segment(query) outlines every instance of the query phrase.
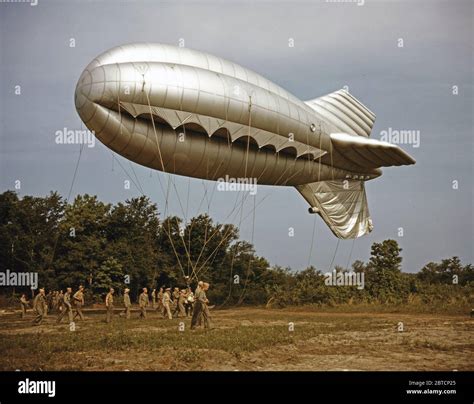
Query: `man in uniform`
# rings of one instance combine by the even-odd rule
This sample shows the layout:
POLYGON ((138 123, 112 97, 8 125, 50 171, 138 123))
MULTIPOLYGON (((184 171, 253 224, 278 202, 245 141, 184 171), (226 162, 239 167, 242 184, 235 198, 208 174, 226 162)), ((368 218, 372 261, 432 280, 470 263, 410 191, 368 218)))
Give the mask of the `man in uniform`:
POLYGON ((46 309, 46 301, 45 292, 44 288, 41 288, 38 294, 35 298, 33 302, 33 308, 37 315, 34 320, 33 320, 35 324, 40 325, 43 321, 46 309))
POLYGON ((163 314, 164 305, 163 307, 163 299, 164 291, 163 293, 163 288, 162 286, 159 290, 159 291, 157 294, 157 306, 156 310, 159 312, 160 312, 163 314))
POLYGON ((190 287, 187 288, 186 296, 185 307, 186 317, 191 316, 192 316, 194 300, 194 295, 190 287))
POLYGON ((59 293, 58 291, 57 302, 57 306, 56 308, 59 314, 64 308, 63 309, 63 304, 64 294, 62 290, 59 293))
POLYGON ((175 287, 172 294, 173 302, 173 307, 174 307, 172 315, 177 317, 179 313, 179 307, 178 303, 180 295, 180 292, 178 287, 175 287))
POLYGON ((153 289, 151 294, 152 300, 152 309, 155 310, 156 308, 156 289, 153 289))
POLYGON ((209 283, 204 283, 202 289, 201 291, 200 289, 198 300, 200 301, 201 305, 202 319, 204 323, 204 327, 207 329, 210 329, 210 315, 208 306, 209 300, 207 299, 206 292, 209 288, 209 283))
POLYGON ((28 303, 29 303, 27 299, 25 294, 22 294, 20 299, 21 309, 21 318, 23 318, 26 316, 26 312, 28 307, 28 303))
POLYGON ((185 305, 186 299, 187 294, 185 289, 182 289, 180 292, 178 300, 178 317, 186 317, 185 305))
POLYGON ((166 288, 166 289, 163 296, 163 308, 164 306, 163 316, 167 316, 171 321, 172 317, 170 306, 171 298, 170 296, 171 292, 170 288, 166 288))
POLYGON ((130 319, 131 303, 130 297, 129 294, 130 289, 125 287, 123 300, 124 306, 124 312, 120 314, 122 315, 126 315, 125 316, 126 319, 130 319))
POLYGON ((203 281, 199 281, 197 286, 195 290, 193 311, 191 323, 191 329, 193 329, 197 326, 201 326, 201 320, 202 314, 201 309, 202 311, 201 303, 198 297, 203 287, 204 283, 203 281))
POLYGON ((149 298, 147 292, 147 288, 143 288, 143 290, 139 297, 140 316, 139 317, 143 319, 146 319, 146 309, 149 304, 149 298))
POLYGON ((109 323, 112 321, 114 309, 113 300, 114 289, 110 287, 109 292, 106 296, 105 303, 107 312, 106 313, 106 322, 109 323))
POLYGON ((59 314, 57 318, 57 323, 61 323, 62 319, 67 312, 68 315, 69 323, 73 322, 71 299, 72 290, 71 288, 67 288, 66 292, 63 296, 62 303, 62 307, 63 309, 59 314))
POLYGON ((81 320, 85 320, 82 312, 82 308, 84 304, 84 288, 81 284, 78 291, 73 295, 73 299, 75 306, 76 312, 74 316, 74 320, 78 315, 81 320))
POLYGON ((51 312, 52 306, 52 299, 53 295, 51 290, 46 294, 45 299, 46 303, 44 316, 47 317, 49 311, 50 312, 51 312))
POLYGON ((199 281, 197 286, 195 290, 195 291, 194 295, 196 298, 199 292, 202 288, 204 283, 203 281, 199 281))
POLYGON ((52 306, 52 310, 54 310, 56 311, 58 307, 58 300, 59 292, 57 291, 53 291, 52 306))

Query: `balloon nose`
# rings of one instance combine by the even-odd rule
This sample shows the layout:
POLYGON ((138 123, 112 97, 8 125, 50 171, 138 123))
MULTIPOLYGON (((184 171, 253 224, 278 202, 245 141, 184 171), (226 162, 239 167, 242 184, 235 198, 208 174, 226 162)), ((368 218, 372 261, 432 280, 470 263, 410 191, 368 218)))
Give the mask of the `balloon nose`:
POLYGON ((100 104, 103 99, 105 91, 104 69, 100 66, 93 66, 89 65, 82 73, 77 83, 75 93, 75 103, 76 109, 83 122, 87 123, 93 116, 96 111, 97 104, 100 104))
POLYGON ((92 76, 88 70, 84 70, 81 75, 77 83, 75 93, 75 105, 78 112, 81 110, 89 99, 89 97, 92 87, 92 76))

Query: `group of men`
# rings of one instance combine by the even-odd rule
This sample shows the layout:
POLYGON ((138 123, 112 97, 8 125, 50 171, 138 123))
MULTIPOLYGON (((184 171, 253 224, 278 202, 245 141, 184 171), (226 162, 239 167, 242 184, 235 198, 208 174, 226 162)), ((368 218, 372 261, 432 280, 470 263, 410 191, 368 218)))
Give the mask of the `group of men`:
MULTIPOLYGON (((196 290, 193 294, 190 286, 181 290, 176 286, 172 293, 170 288, 153 289, 151 296, 152 309, 158 311, 163 317, 168 319, 177 318, 191 317, 191 330, 203 324, 206 329, 210 328, 209 302, 206 293, 209 288, 209 284, 199 280, 196 290)), ((33 309, 36 315, 33 321, 37 326, 41 324, 46 316, 53 311, 57 311, 57 324, 67 315, 70 323, 76 319, 85 320, 81 309, 84 305, 84 288, 82 284, 73 295, 71 288, 67 288, 65 293, 61 291, 50 291, 46 296, 44 287, 40 289, 33 301, 33 309)), ((138 300, 140 314, 139 317, 143 319, 147 317, 147 309, 150 305, 150 300, 147 288, 143 288, 138 300)), ((114 289, 110 288, 105 298, 106 314, 106 322, 111 323, 114 315, 114 289)), ((130 289, 125 287, 123 298, 123 310, 120 315, 130 320, 132 304, 129 293, 130 289)), ((25 294, 20 297, 21 317, 25 317, 29 302, 25 294)))
MULTIPOLYGON (((191 330, 204 323, 204 328, 210 328, 210 319, 208 302, 206 292, 209 288, 209 283, 200 281, 194 293, 189 286, 181 290, 176 286, 172 293, 170 288, 160 288, 159 290, 153 289, 151 296, 151 301, 152 309, 158 311, 165 318, 171 319, 191 316, 191 330)), ((139 317, 143 319, 147 317, 147 310, 150 305, 150 298, 148 294, 148 290, 145 286, 139 296, 138 302, 140 312, 139 317)), ((111 323, 114 313, 114 296, 115 290, 111 287, 105 298, 106 314, 106 322, 111 323)), ((125 288, 123 298, 123 304, 124 310, 119 314, 127 319, 131 318, 131 308, 132 306, 129 293, 131 289, 125 288)))
MULTIPOLYGON (((84 287, 81 285, 77 291, 73 294, 71 288, 67 288, 65 293, 62 291, 50 291, 47 295, 44 288, 39 289, 39 292, 33 300, 33 309, 36 315, 33 321, 35 324, 40 325, 48 314, 54 311, 58 312, 56 322, 59 324, 67 313, 70 324, 77 317, 84 321, 84 316, 82 312, 82 308, 84 304, 84 287), (73 310, 75 310, 74 316, 73 314, 73 310)), ((21 311, 21 317, 24 318, 29 305, 26 295, 23 293, 20 299, 21 311)))

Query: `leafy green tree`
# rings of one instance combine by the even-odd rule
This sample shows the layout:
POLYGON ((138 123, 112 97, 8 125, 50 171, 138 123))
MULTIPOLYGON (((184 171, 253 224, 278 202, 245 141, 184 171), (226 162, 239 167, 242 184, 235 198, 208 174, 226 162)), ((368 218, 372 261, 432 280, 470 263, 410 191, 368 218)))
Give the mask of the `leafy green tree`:
POLYGON ((111 206, 98 201, 96 196, 86 195, 75 197, 74 202, 66 207, 64 216, 59 226, 58 240, 52 265, 56 273, 57 287, 73 287, 87 282, 96 272, 107 257, 107 228, 109 224, 109 217, 111 206))
POLYGON ((371 257, 369 261, 369 265, 372 269, 381 271, 385 271, 400 272, 401 268, 402 257, 400 256, 401 248, 399 248, 398 243, 394 240, 389 239, 384 241, 381 243, 373 243, 371 250, 371 257))
MULTIPOLYGON (((69 204, 55 192, 43 197, 25 196, 21 198, 12 190, 0 194, 0 270, 29 271, 38 272, 40 284, 48 289, 62 289, 83 283, 96 300, 112 286, 120 293, 127 275, 132 296, 136 297, 141 287, 184 286, 186 275, 190 276, 195 284, 197 280, 209 281, 212 285, 209 295, 212 302, 219 305, 264 304, 274 307, 303 304, 335 304, 357 302, 374 302, 395 303, 420 301, 426 304, 455 304, 472 305, 474 276, 472 264, 463 266, 458 257, 444 259, 438 263, 430 262, 417 274, 401 273, 401 249, 394 239, 372 244, 370 262, 354 261, 352 271, 365 273, 365 290, 360 290, 354 287, 330 287, 324 284, 324 275, 314 267, 292 272, 290 268, 270 267, 266 259, 257 255, 253 245, 239 238, 239 230, 235 225, 215 223, 208 215, 198 215, 185 224, 180 217, 168 217, 160 221, 158 207, 145 196, 134 198, 112 205, 101 202, 95 196, 79 195, 69 204), (459 282, 453 283, 455 276, 459 282)), ((27 288, 2 288, 1 293, 28 292, 27 288)), ((336 271, 342 273, 346 270, 336 266, 336 271)))
POLYGON ((463 266, 458 256, 455 256, 448 259, 444 259, 439 263, 430 262, 424 266, 418 274, 417 277, 420 281, 435 284, 451 284, 456 283, 461 285, 465 285, 470 282, 474 282, 473 270, 473 266, 470 264, 463 266))
POLYGON ((94 294, 98 294, 103 295, 108 292, 109 288, 113 288, 120 294, 124 286, 124 273, 122 265, 113 257, 109 257, 98 267, 93 276, 93 281, 91 286, 94 294))
POLYGON ((396 240, 385 240, 381 243, 374 243, 371 248, 371 257, 367 266, 367 273, 366 286, 371 297, 383 303, 396 302, 406 300, 409 292, 409 287, 401 273, 401 266, 402 258, 400 255, 401 250, 396 240))
POLYGON ((55 275, 50 266, 55 245, 55 236, 58 232, 59 221, 63 213, 65 204, 61 197, 56 193, 52 193, 44 198, 27 196, 20 200, 13 191, 8 191, 0 195, 0 267, 3 272, 7 269, 18 272, 37 272, 41 286, 51 287, 55 282, 55 275))
POLYGON ((116 258, 122 265, 124 274, 129 276, 130 282, 129 286, 133 295, 137 295, 143 286, 155 286, 159 273, 163 269, 159 264, 163 262, 158 242, 160 224, 157 206, 151 202, 149 198, 142 196, 115 205, 111 210, 106 233, 107 241, 106 253, 116 258))

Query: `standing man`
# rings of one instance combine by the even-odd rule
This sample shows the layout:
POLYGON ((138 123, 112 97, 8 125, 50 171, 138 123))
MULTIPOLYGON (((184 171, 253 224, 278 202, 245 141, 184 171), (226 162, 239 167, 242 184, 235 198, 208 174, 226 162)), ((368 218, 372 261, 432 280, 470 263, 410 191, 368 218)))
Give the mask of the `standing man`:
POLYGON ((203 281, 199 281, 197 286, 195 290, 193 311, 191 325, 191 329, 193 329, 197 326, 201 326, 202 308, 201 303, 199 299, 199 295, 202 290, 204 283, 203 281))
POLYGON ((29 303, 26 297, 26 294, 22 294, 20 299, 21 311, 21 318, 23 318, 26 316, 26 312, 28 307, 28 303, 29 303))
POLYGON ((71 300, 72 289, 70 287, 68 288, 67 288, 66 292, 63 297, 62 304, 63 309, 59 314, 57 318, 57 323, 61 323, 62 319, 67 312, 68 315, 69 323, 72 323, 73 321, 72 309, 71 300))
POLYGON ((108 294, 107 294, 105 299, 106 311, 106 322, 109 323, 111 322, 113 318, 114 308, 113 301, 115 300, 113 299, 114 289, 110 287, 108 294))
POLYGON ((45 297, 46 304, 44 316, 47 317, 49 311, 50 312, 51 312, 52 306, 52 299, 53 297, 51 289, 45 297))
POLYGON ((120 314, 122 315, 125 314, 126 319, 130 319, 131 303, 130 297, 129 294, 130 289, 125 287, 123 300, 124 306, 124 312, 120 314))
POLYGON ((44 287, 39 290, 39 293, 35 298, 33 302, 33 308, 37 315, 33 321, 36 325, 40 325, 42 322, 44 318, 46 310, 46 300, 44 287))
POLYGON ((167 315, 168 319, 172 320, 172 316, 170 308, 171 297, 170 296, 171 292, 170 288, 166 288, 165 292, 163 296, 163 308, 164 306, 163 316, 167 315))
POLYGON ((207 298, 206 292, 209 288, 209 283, 204 283, 202 289, 199 294, 198 298, 201 304, 202 317, 204 324, 205 329, 210 329, 210 315, 208 305, 209 301, 207 298))
POLYGON ((64 294, 62 290, 59 293, 58 291, 57 302, 57 306, 56 308, 59 314, 63 309, 63 304, 64 294))
POLYGON ((155 310, 156 308, 156 289, 153 289, 152 292, 151 296, 152 298, 152 309, 155 310))
POLYGON ((78 291, 73 295, 73 299, 75 306, 76 312, 74 316, 74 320, 78 315, 81 320, 85 320, 82 312, 82 308, 84 304, 84 288, 81 284, 78 291))
POLYGON ((164 293, 163 291, 163 287, 160 287, 159 291, 157 295, 157 311, 162 313, 163 315, 163 308, 164 310, 163 301, 163 297, 164 293))
POLYGON ((199 292, 202 288, 204 283, 203 281, 199 281, 197 286, 195 290, 194 297, 195 295, 196 299, 199 292))
POLYGON ((194 304, 192 317, 191 322, 191 329, 195 329, 196 327, 201 325, 202 307, 202 303, 200 297, 202 290, 198 285, 198 288, 196 288, 195 300, 194 304))
POLYGON ((172 316, 174 317, 179 315, 179 308, 178 301, 179 303, 180 292, 178 287, 175 287, 173 293, 172 292, 173 302, 173 307, 174 307, 172 316))
POLYGON ((52 306, 52 310, 57 310, 58 304, 58 298, 59 294, 58 291, 53 291, 52 306))
POLYGON ((185 306, 186 317, 191 316, 193 311, 194 297, 194 295, 190 287, 188 287, 186 295, 186 299, 185 306))
POLYGON ((142 319, 146 319, 146 309, 149 304, 149 298, 147 292, 147 288, 143 288, 143 290, 139 297, 140 316, 138 316, 142 319))
POLYGON ((185 289, 182 289, 180 292, 178 300, 178 317, 186 317, 185 304, 186 300, 186 296, 187 294, 185 289))

